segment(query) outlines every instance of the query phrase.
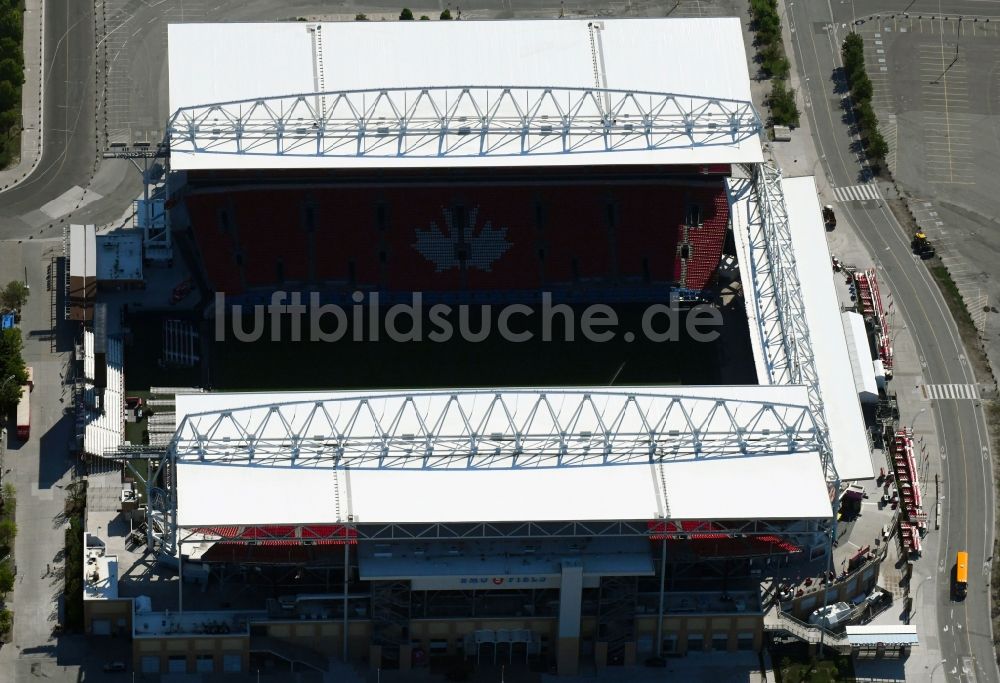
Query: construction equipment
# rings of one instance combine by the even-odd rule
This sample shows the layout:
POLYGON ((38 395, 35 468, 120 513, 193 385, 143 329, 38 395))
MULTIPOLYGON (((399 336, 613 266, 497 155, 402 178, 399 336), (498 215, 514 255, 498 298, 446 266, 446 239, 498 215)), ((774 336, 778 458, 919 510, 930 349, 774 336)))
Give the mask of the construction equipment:
POLYGON ((919 255, 921 259, 926 260, 936 256, 936 251, 924 232, 918 228, 911 241, 911 248, 914 254, 919 255))
POLYGON ((822 213, 825 226, 828 231, 835 228, 837 221, 832 205, 827 205, 822 208, 822 213))

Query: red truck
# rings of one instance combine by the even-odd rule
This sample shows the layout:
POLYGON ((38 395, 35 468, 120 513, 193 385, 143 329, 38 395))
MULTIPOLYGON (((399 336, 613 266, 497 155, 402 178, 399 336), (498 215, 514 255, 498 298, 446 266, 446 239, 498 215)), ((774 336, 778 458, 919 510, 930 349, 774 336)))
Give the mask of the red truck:
POLYGON ((16 434, 19 439, 23 441, 27 440, 30 435, 30 396, 31 388, 28 384, 21 387, 21 396, 17 408, 16 434))

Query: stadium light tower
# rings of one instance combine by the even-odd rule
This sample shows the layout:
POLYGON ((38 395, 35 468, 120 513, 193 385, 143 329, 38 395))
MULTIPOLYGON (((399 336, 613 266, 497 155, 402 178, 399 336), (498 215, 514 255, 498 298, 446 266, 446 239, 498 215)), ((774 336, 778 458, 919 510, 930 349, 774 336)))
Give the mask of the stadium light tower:
POLYGON ((156 261, 166 261, 172 259, 172 243, 169 223, 161 210, 157 211, 150 189, 157 187, 166 172, 165 168, 150 165, 151 160, 161 159, 165 165, 169 158, 169 143, 165 140, 154 147, 152 143, 141 141, 133 142, 131 146, 124 143, 111 143, 108 150, 102 156, 106 159, 122 159, 130 161, 143 178, 143 199, 138 203, 136 214, 143 237, 146 258, 156 261))

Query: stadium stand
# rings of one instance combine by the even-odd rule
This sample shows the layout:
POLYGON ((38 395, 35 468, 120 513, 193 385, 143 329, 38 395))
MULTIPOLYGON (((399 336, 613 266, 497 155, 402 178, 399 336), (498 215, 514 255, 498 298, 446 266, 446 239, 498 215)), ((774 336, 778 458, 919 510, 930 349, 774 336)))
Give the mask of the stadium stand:
MULTIPOLYGON (((343 283, 352 288, 365 284, 377 285, 379 281, 379 240, 376 232, 379 204, 373 191, 364 189, 348 190, 317 190, 312 193, 316 203, 315 256, 317 263, 315 275, 317 281, 343 283)), ((383 210, 382 215, 388 226, 388 214, 383 210)))
POLYGON ((241 292, 244 288, 240 275, 238 241, 230 216, 228 202, 222 202, 219 197, 212 195, 201 195, 190 198, 186 203, 187 211, 192 225, 197 227, 194 232, 201 256, 215 290, 225 292, 241 292))
MULTIPOLYGON (((647 186, 632 186, 618 189, 616 193, 619 218, 615 230, 619 272, 623 274, 637 274, 643 281, 678 282, 675 271, 679 230, 683 220, 683 193, 652 191, 647 186)), ((717 258, 712 268, 719 262, 717 258)))
POLYGON ((682 225, 675 278, 687 289, 697 290, 706 288, 714 276, 725 240, 728 223, 728 204, 725 196, 714 192, 700 190, 690 193, 682 225))
POLYGON ((307 276, 308 262, 307 241, 302 219, 305 207, 301 198, 284 193, 245 193, 234 203, 237 231, 242 235, 244 230, 248 233, 246 239, 240 239, 240 245, 247 267, 245 271, 247 286, 252 288, 305 280, 307 276))
POLYGON ((611 184, 582 180, 543 183, 399 184, 390 187, 298 185, 286 188, 235 187, 208 192, 192 191, 184 201, 209 279, 215 290, 235 294, 299 283, 388 291, 475 292, 519 292, 582 287, 607 291, 614 287, 665 284, 697 291, 712 288, 728 226, 728 202, 721 184, 645 181, 640 183, 611 184))

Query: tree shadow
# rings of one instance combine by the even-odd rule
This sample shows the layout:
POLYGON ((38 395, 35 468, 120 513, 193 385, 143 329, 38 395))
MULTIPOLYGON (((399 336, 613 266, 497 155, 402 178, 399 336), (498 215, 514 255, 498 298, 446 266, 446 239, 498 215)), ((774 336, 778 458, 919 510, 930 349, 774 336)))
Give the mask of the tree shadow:
POLYGON ((834 94, 844 95, 849 92, 849 87, 844 69, 841 67, 837 67, 831 71, 831 80, 834 85, 834 94))

